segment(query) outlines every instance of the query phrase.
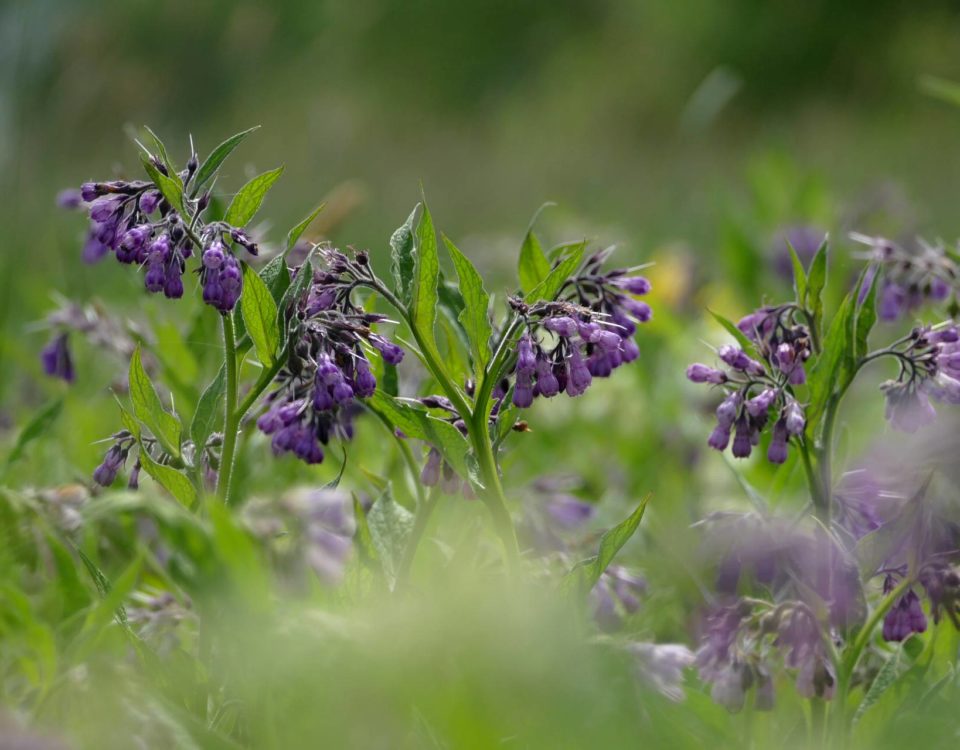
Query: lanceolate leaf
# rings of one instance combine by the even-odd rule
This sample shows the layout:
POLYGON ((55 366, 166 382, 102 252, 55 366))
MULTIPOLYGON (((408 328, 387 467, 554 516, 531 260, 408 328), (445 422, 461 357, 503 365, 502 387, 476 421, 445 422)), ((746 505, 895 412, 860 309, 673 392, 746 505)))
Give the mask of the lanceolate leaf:
POLYGON ((6 459, 6 465, 7 469, 23 455, 30 443, 40 437, 50 429, 58 418, 62 410, 63 398, 58 398, 41 408, 31 419, 18 436, 13 448, 6 459))
POLYGON ((474 266, 445 235, 443 239, 459 278, 459 287, 465 306, 458 317, 467 333, 471 347, 471 353, 474 359, 475 368, 479 371, 485 367, 490 357, 489 343, 492 332, 488 314, 489 296, 484 288, 482 279, 474 266))
POLYGON ((565 283, 576 271, 582 263, 586 247, 585 241, 570 248, 569 252, 550 272, 547 277, 526 295, 525 301, 529 303, 553 299, 559 292, 565 283))
POLYGON ((395 284, 395 291, 400 300, 405 304, 409 304, 411 300, 416 261, 414 243, 414 229, 417 213, 422 205, 418 203, 408 217, 405 223, 398 228, 390 238, 391 254, 392 261, 391 268, 395 284))
POLYGON ((791 245, 788 240, 787 244, 791 259, 793 269, 794 283, 797 304, 802 307, 806 306, 807 288, 807 277, 803 265, 792 244, 791 245))
POLYGON ((383 566, 384 572, 392 584, 397 573, 405 548, 407 539, 413 527, 414 521, 413 514, 395 501, 388 487, 371 508, 366 517, 367 525, 377 555, 383 566))
POLYGON ((823 291, 826 286, 828 243, 824 240, 811 263, 807 279, 807 307, 813 314, 817 327, 822 329, 823 307, 823 291))
POLYGON ((216 147, 199 167, 193 182, 192 194, 197 195, 200 190, 216 173, 219 168, 236 147, 251 133, 261 126, 254 127, 236 134, 228 138, 216 147))
POLYGON ((244 227, 251 221, 259 209, 267 193, 282 173, 284 168, 282 166, 261 174, 251 180, 236 194, 228 207, 224 217, 224 221, 236 227, 244 227))
POLYGON ((259 360, 268 367, 274 363, 280 344, 280 335, 278 327, 278 308, 269 289, 257 273, 249 265, 243 265, 244 287, 241 297, 241 311, 246 329, 256 349, 259 360))
POLYGON ((753 351, 755 348, 753 344, 739 328, 728 319, 712 311, 707 310, 713 318, 732 336, 736 339, 740 347, 745 351, 753 351))
POLYGON ((198 459, 209 438, 218 428, 223 426, 224 417, 223 410, 223 404, 225 393, 225 368, 221 367, 216 377, 201 394, 190 428, 190 435, 195 445, 196 454, 198 459))
POLYGON ((321 203, 305 218, 288 232, 285 243, 285 253, 292 249, 302 235, 319 214, 325 208, 325 203, 321 203))
POLYGON ((550 264, 536 235, 531 228, 527 233, 523 242, 518 263, 518 273, 521 290, 525 293, 530 292, 547 277, 550 271, 550 264))
POLYGON ((415 280, 410 305, 411 318, 423 345, 436 351, 435 336, 436 309, 438 300, 439 262, 436 234, 429 209, 424 202, 422 215, 417 228, 415 245, 417 258, 415 280))
POLYGON ((268 288, 275 302, 279 303, 290 284, 290 274, 287 266, 286 259, 283 255, 279 255, 274 258, 261 269, 259 273, 260 277, 268 288))
POLYGON ((876 269, 871 278, 869 269, 863 283, 869 278, 869 287, 857 314, 856 325, 855 356, 858 360, 868 354, 868 339, 877 319, 876 299, 878 282, 880 274, 876 269))
POLYGON ((809 376, 810 402, 807 412, 808 425, 815 425, 833 394, 845 390, 852 376, 853 340, 856 310, 856 300, 859 289, 859 284, 844 299, 833 319, 827 333, 822 342, 822 351, 809 376))
POLYGON ((604 534, 600 541, 599 549, 597 555, 578 564, 571 573, 572 578, 570 582, 576 585, 584 593, 593 588, 619 551, 634 534, 638 528, 650 499, 649 494, 640 503, 633 513, 604 534))
POLYGON ((181 425, 177 418, 165 410, 149 377, 142 366, 140 347, 138 346, 131 359, 129 371, 129 384, 131 400, 135 416, 148 427, 167 452, 175 456, 180 456, 180 445, 181 425))

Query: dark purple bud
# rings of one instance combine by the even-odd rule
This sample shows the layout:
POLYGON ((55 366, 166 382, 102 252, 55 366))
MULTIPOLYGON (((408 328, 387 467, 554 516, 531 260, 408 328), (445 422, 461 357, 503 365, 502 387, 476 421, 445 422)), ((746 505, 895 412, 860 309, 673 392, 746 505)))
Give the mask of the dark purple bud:
POLYGON ((751 454, 753 445, 754 431, 747 419, 742 417, 736 422, 735 435, 732 450, 733 456, 737 458, 748 458, 751 454))
POLYGON ((353 399, 354 393, 352 387, 345 380, 341 380, 331 387, 331 393, 335 402, 341 405, 348 403, 353 399))
POLYGON ((529 373, 518 373, 517 376, 513 394, 513 404, 519 408, 528 408, 532 405, 534 396, 533 393, 533 387, 529 373))
POLYGON ((119 471, 125 462, 127 454, 118 443, 111 447, 106 454, 102 462, 95 470, 93 476, 94 481, 101 486, 108 487, 114 482, 119 471))
POLYGON ((518 373, 523 372, 529 373, 533 371, 536 366, 537 362, 533 349, 531 339, 528 333, 525 332, 518 341, 517 348, 518 355, 517 364, 517 369, 518 373))
POLYGON ((145 214, 152 214, 157 208, 161 199, 161 195, 159 191, 149 190, 141 194, 139 201, 139 209, 145 214))
POLYGON ((557 395, 560 391, 560 384, 549 362, 545 359, 537 360, 536 367, 536 382, 539 395, 545 398, 551 398, 557 395))
POLYGON ((374 395, 377 384, 376 378, 372 373, 366 359, 361 358, 356 361, 356 372, 354 380, 356 395, 362 398, 368 398, 374 395))
POLYGON ((184 293, 184 287, 182 279, 182 273, 178 261, 168 265, 166 272, 164 284, 164 293, 167 298, 172 299, 178 299, 182 297, 184 293))
POLYGON ((578 396, 584 393, 592 382, 592 377, 582 358, 578 349, 574 348, 570 352, 568 363, 568 374, 567 378, 566 391, 569 396, 574 397, 578 396))
POLYGON ((730 440, 730 429, 717 425, 711 433, 708 439, 708 445, 716 450, 721 451, 725 450, 730 440))
POLYGON ((91 203, 96 200, 99 196, 103 194, 102 186, 96 183, 89 182, 82 184, 80 191, 81 198, 83 202, 91 203))
POLYGON ((614 284, 619 287, 632 294, 639 295, 643 295, 648 294, 651 290, 651 282, 646 278, 639 275, 634 277, 621 277, 615 280, 614 284))
POLYGON ((721 371, 700 363, 694 363, 688 367, 686 373, 687 377, 691 382, 698 383, 722 384, 726 382, 727 378, 726 374, 721 371))
MULTIPOLYGON (((882 633, 884 640, 891 642, 899 642, 904 640, 914 633, 924 633, 927 627, 927 622, 920 599, 912 590, 908 591, 896 601, 884 618, 882 633)), ((884 587, 885 591, 893 590, 894 586, 892 578, 888 576, 884 587)))
POLYGON ((564 338, 570 338, 577 334, 578 328, 576 321, 568 316, 558 316, 544 319, 543 324, 546 329, 564 338))
POLYGON ((90 219, 98 224, 102 224, 116 220, 116 214, 120 206, 120 200, 115 196, 108 196, 110 197, 99 198, 91 205, 89 213, 90 219))
POLYGON ((753 417, 759 417, 766 414, 778 395, 778 390, 771 388, 766 388, 756 396, 748 400, 745 405, 748 413, 753 417))
POLYGON ((742 399, 739 392, 734 392, 721 402, 716 411, 718 426, 728 430, 734 423, 738 415, 742 399))
POLYGON ((133 490, 139 489, 139 478, 141 470, 141 465, 138 459, 131 471, 128 482, 128 489, 133 490))
POLYGON ((151 262, 147 269, 144 279, 145 288, 152 293, 163 291, 166 281, 166 276, 163 263, 157 262, 151 262))
POLYGON ((763 375, 765 371, 762 365, 749 357, 743 350, 738 347, 731 345, 723 345, 716 350, 719 358, 731 368, 746 372, 752 375, 763 375))
POLYGON ((784 411, 784 422, 787 432, 791 435, 798 436, 802 435, 805 428, 805 416, 803 410, 796 401, 791 400, 787 405, 784 411))
POLYGON ((148 258, 150 262, 159 263, 166 263, 169 259, 172 253, 170 239, 168 235, 162 234, 153 241, 148 247, 148 258))
POLYGON ((73 383, 76 378, 69 346, 68 334, 62 333, 53 338, 44 348, 41 353, 41 360, 44 371, 48 376, 60 378, 69 383, 73 383))
POLYGON ((627 298, 621 303, 627 310, 638 322, 645 323, 652 319, 652 308, 645 302, 627 298))
POLYGON ((623 363, 627 363, 635 361, 639 356, 640 353, 639 348, 631 335, 621 340, 621 358, 623 363))
POLYGON ((878 315, 882 320, 890 322, 898 320, 905 310, 907 302, 906 296, 906 292, 903 287, 896 283, 887 280, 883 282, 878 301, 878 315))
POLYGON ((204 267, 211 270, 217 270, 222 267, 226 258, 226 252, 222 243, 217 240, 204 249, 201 260, 204 267))
POLYGON ((784 419, 776 423, 774 427, 771 441, 769 445, 767 457, 770 462, 774 464, 784 464, 788 456, 788 449, 787 442, 789 435, 784 419))
POLYGON ((381 354, 385 362, 389 364, 396 365, 400 364, 404 356, 404 349, 395 344, 378 335, 371 335, 369 339, 371 343, 381 354))
POLYGON ((790 372, 788 379, 789 384, 794 385, 804 385, 806 382, 806 375, 804 366, 801 362, 797 362, 790 372))

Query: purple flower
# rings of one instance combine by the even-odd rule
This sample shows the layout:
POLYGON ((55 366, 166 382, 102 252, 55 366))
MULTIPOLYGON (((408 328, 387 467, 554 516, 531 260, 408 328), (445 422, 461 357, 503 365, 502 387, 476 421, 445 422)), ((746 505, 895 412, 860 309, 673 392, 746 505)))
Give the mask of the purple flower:
POLYGON ((699 383, 724 384, 728 378, 724 372, 700 363, 694 363, 688 367, 686 373, 687 377, 691 382, 699 383))
MULTIPOLYGON (((919 598, 912 590, 908 591, 896 601, 884 618, 882 632, 884 640, 894 642, 902 641, 914 633, 921 633, 925 631, 927 626, 926 618, 919 598)), ((889 593, 896 585, 892 576, 888 575, 884 585, 884 592, 889 593)))
POLYGON ((48 376, 60 378, 69 383, 73 383, 75 379, 75 373, 72 358, 69 347, 68 333, 60 333, 53 338, 44 348, 41 353, 41 360, 44 371, 48 376))
POLYGON ((109 487, 115 480, 118 473, 125 463, 127 456, 127 450, 119 443, 112 446, 106 454, 102 462, 94 471, 93 478, 96 483, 104 487, 109 487))

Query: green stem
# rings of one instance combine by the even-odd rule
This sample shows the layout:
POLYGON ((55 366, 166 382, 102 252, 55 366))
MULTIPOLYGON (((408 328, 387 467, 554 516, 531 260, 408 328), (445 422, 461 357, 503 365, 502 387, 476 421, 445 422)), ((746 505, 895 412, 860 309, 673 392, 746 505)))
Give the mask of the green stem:
POLYGON ((857 634, 844 660, 844 672, 847 679, 851 676, 863 651, 872 637, 875 628, 893 605, 913 583, 913 579, 908 576, 903 578, 898 585, 885 596, 871 614, 864 626, 857 634))
POLYGON ((515 568, 519 559, 519 547, 512 518, 509 511, 500 478, 487 423, 488 417, 478 410, 469 431, 484 487, 481 497, 492 517, 494 525, 504 547, 507 563, 510 568, 515 568))
POLYGON ((810 453, 810 447, 807 440, 803 440, 800 444, 800 454, 803 463, 808 485, 817 518, 826 523, 829 522, 830 511, 828 503, 821 485, 821 480, 814 468, 810 453))
POLYGON ((434 487, 426 498, 422 500, 418 506, 412 529, 406 543, 403 556, 398 568, 396 582, 396 589, 399 590, 405 587, 408 581, 413 562, 432 513, 438 502, 441 494, 438 487, 434 487))
POLYGON ((217 488, 218 497, 225 503, 229 503, 239 424, 239 416, 237 407, 238 395, 238 372, 234 326, 232 314, 224 314, 222 318, 226 378, 225 397, 225 416, 223 442, 217 488))

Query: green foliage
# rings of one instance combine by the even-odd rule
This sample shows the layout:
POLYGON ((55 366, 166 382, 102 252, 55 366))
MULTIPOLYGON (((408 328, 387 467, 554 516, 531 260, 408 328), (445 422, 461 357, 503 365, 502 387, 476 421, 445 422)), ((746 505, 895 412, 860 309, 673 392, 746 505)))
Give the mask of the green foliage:
POLYGON ((275 360, 281 343, 280 332, 278 325, 278 308, 270 289, 261 277, 248 265, 243 266, 243 293, 240 300, 241 311, 246 330, 255 347, 259 360, 264 366, 269 368, 275 360))
POLYGON ((131 358, 129 376, 130 397, 135 415, 154 435, 170 455, 180 457, 180 445, 181 425, 179 419, 164 408, 154 386, 142 364, 140 348, 138 347, 131 358))
POLYGON ((244 131, 235 134, 218 145, 207 157, 198 169, 192 183, 192 195, 196 196, 204 185, 217 174, 220 167, 238 145, 250 134, 261 126, 255 126, 244 131))
POLYGON ((391 266, 397 297, 405 304, 409 304, 412 298, 416 259, 414 234, 417 214, 423 204, 417 204, 404 223, 392 235, 389 242, 391 249, 391 266))
POLYGON ((482 372, 490 358, 490 340, 492 333, 489 315, 490 298, 484 287, 482 278, 468 258, 462 254, 445 235, 443 239, 455 267, 459 280, 459 289, 463 299, 463 308, 458 318, 467 334, 476 372, 482 372))
POLYGON ((233 198, 226 210, 224 217, 224 221, 236 227, 244 227, 253 219, 270 189, 283 172, 284 167, 281 167, 262 173, 245 184, 233 198))

